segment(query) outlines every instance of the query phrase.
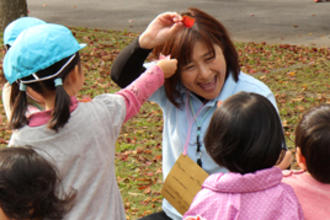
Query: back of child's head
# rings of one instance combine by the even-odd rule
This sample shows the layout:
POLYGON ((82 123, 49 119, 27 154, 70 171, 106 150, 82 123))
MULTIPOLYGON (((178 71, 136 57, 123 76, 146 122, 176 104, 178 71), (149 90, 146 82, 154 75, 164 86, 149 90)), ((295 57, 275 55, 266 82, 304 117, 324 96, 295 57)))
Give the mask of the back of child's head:
POLYGON ((62 86, 66 77, 79 62, 79 55, 78 51, 84 47, 84 44, 79 44, 69 29, 61 25, 48 23, 29 28, 21 33, 5 56, 3 66, 5 76, 10 84, 15 83, 20 85, 12 88, 18 91, 12 91, 12 95, 10 101, 13 111, 12 116, 10 120, 10 124, 13 129, 17 129, 22 127, 29 122, 25 115, 27 106, 26 93, 26 86, 30 86, 35 91, 41 94, 48 93, 54 91, 56 92, 55 105, 52 114, 52 118, 48 125, 52 129, 57 130, 65 125, 70 116, 70 109, 71 99, 62 86))
POLYGON ((192 59, 193 50, 196 43, 200 41, 206 45, 210 52, 212 52, 215 56, 215 50, 214 45, 219 46, 222 50, 226 63, 227 70, 226 73, 226 77, 231 73, 236 82, 240 71, 240 67, 238 58, 238 54, 232 41, 224 25, 212 16, 201 10, 196 8, 190 8, 185 12, 181 13, 181 15, 187 15, 195 19, 194 25, 189 28, 185 28, 177 33, 171 38, 165 42, 165 44, 153 49, 153 54, 156 56, 160 54, 169 55, 178 60, 178 68, 176 74, 165 81, 165 85, 166 93, 170 101, 178 107, 182 104, 182 101, 178 101, 179 94, 177 90, 178 86, 177 85, 180 81, 180 73, 183 67, 190 63, 192 59))
POLYGON ((47 23, 46 22, 40 19, 32 17, 22 17, 13 21, 7 25, 4 31, 3 38, 3 45, 4 43, 6 49, 9 49, 12 45, 20 33, 26 29, 37 25, 43 24, 47 23))
POLYGON ((281 156, 282 150, 285 145, 285 140, 281 123, 278 113, 270 101, 263 96, 253 93, 241 92, 234 95, 229 98, 217 108, 213 115, 204 140, 206 149, 215 162, 221 166, 225 167, 232 172, 237 172, 243 174, 257 171, 262 169, 269 168, 275 165, 281 156))
POLYGON ((60 198, 59 193, 59 188, 60 180, 53 165, 41 156, 34 150, 30 147, 12 147, 8 148, 0 149, 0 207, 9 219, 42 219, 46 218, 53 219, 61 219, 65 214, 71 208, 74 197, 74 194, 62 195, 65 198, 60 198))
POLYGON ((300 148, 301 152, 305 159, 307 170, 315 179, 323 183, 330 184, 330 104, 324 104, 317 107, 312 108, 311 110, 304 114, 297 126, 295 133, 296 136, 295 141, 296 146, 300 148))

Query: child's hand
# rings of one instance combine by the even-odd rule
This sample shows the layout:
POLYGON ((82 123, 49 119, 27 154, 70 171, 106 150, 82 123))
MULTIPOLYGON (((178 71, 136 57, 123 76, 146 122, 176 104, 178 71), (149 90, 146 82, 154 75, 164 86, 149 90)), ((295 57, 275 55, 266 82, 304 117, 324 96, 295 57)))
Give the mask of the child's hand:
POLYGON ((169 78, 176 72, 177 68, 177 59, 163 59, 159 61, 158 61, 157 65, 161 68, 164 73, 164 77, 167 78, 169 78))
POLYGON ((283 156, 282 161, 278 164, 276 166, 283 170, 288 169, 290 169, 291 164, 293 160, 292 153, 290 150, 287 150, 285 153, 284 158, 283 156))

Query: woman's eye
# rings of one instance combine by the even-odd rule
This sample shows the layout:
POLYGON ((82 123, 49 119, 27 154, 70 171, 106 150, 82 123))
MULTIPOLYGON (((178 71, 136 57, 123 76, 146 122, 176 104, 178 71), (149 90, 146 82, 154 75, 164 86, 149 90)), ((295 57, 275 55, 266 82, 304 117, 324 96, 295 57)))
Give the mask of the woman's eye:
POLYGON ((190 70, 194 68, 194 65, 187 65, 183 67, 183 70, 190 70))
POLYGON ((208 58, 207 56, 205 60, 209 62, 213 60, 215 57, 216 56, 208 56, 208 58))

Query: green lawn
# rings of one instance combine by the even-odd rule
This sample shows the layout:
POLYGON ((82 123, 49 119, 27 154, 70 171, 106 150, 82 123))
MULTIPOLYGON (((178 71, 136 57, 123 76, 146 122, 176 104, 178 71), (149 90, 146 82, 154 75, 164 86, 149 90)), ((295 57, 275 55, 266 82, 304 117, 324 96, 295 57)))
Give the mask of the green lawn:
MULTIPOLYGON (((242 70, 253 75, 268 85, 274 93, 276 97, 289 147, 294 150, 293 142, 294 138, 293 132, 296 124, 303 112, 313 106, 323 103, 330 103, 330 48, 319 48, 301 47, 290 45, 268 45, 264 43, 235 43, 239 52, 242 70)), ((162 180, 161 163, 161 146, 162 116, 159 107, 152 103, 146 103, 137 116, 124 125, 117 143, 116 163, 117 169, 117 177, 127 213, 128 219, 134 219, 160 210, 162 197, 160 191, 162 180)), ((88 43, 88 47, 81 52, 82 58, 83 70, 86 76, 85 88, 80 92, 80 98, 87 97, 93 97, 98 94, 117 91, 119 88, 110 80, 109 75, 111 63, 121 49, 138 35, 134 33, 82 28, 71 28, 79 42, 88 43)), ((0 101, 0 134, 0 146, 6 145, 11 133, 6 124, 5 115, 0 101)), ((2 87, 4 79, 0 77, 2 87)))

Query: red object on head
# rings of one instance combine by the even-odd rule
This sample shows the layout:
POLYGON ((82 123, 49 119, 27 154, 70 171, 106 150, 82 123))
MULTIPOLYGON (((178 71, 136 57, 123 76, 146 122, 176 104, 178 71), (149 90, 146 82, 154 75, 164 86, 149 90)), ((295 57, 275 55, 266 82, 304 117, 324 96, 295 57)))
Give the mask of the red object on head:
POLYGON ((183 19, 182 21, 187 28, 191 28, 194 24, 195 22, 195 18, 185 15, 184 17, 183 15, 183 19))

